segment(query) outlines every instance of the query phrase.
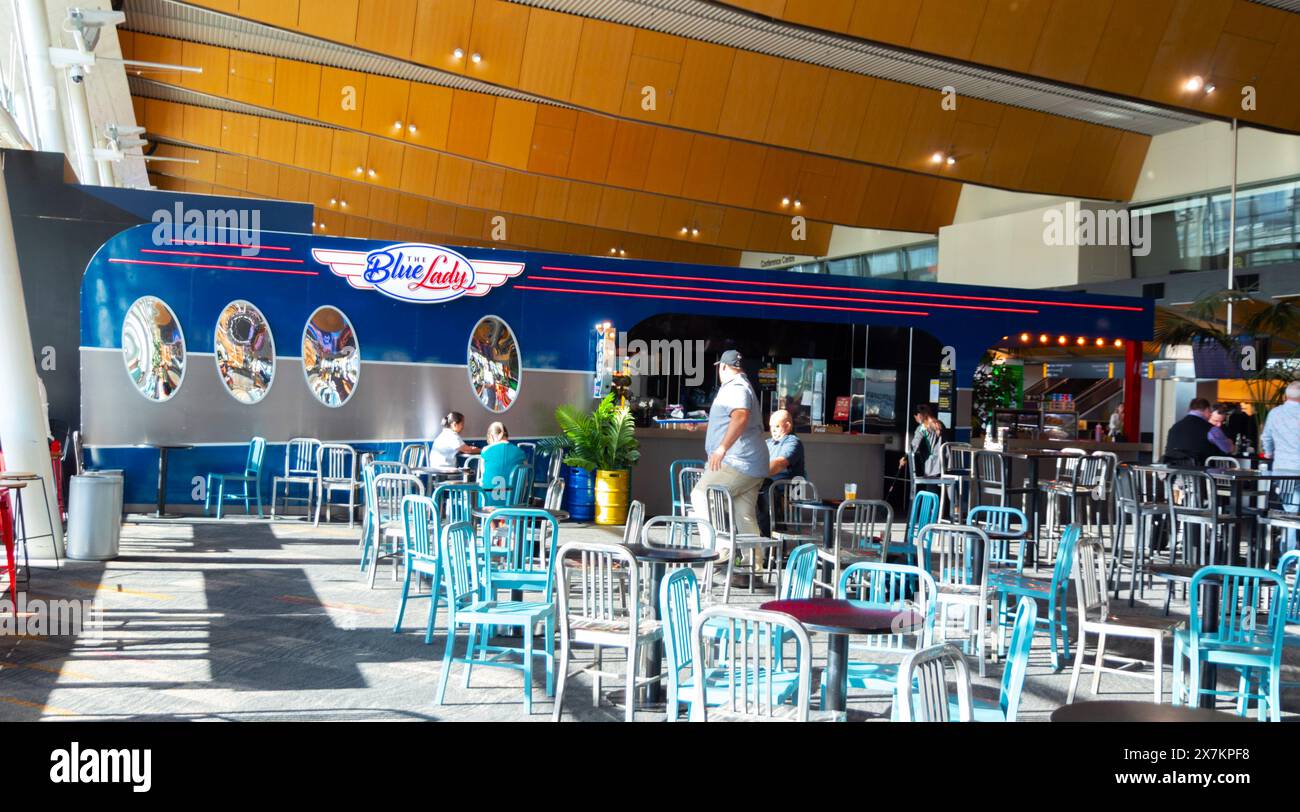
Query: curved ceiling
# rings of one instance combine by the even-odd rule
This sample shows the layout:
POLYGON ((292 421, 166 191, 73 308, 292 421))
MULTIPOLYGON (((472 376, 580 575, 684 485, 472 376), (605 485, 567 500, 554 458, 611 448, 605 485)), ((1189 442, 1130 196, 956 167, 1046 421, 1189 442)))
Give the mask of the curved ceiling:
MULTIPOLYGON (((510 237, 521 245, 596 254, 642 245, 647 255, 735 264, 743 250, 823 256, 833 225, 932 233, 952 221, 962 183, 1081 198, 1124 200, 1131 196, 1151 135, 1205 120, 1199 113, 972 65, 970 60, 867 47, 855 38, 853 0, 736 0, 745 10, 697 0, 126 0, 123 48, 138 60, 203 67, 202 74, 148 70, 131 79, 138 115, 151 136, 201 164, 152 163, 161 182, 286 197, 307 194, 327 228, 372 233, 405 205, 405 220, 390 225, 470 240, 496 215, 529 223, 510 237), (329 210, 333 184, 356 184, 397 203, 343 213, 329 210), (747 38, 734 19, 762 23, 764 36, 747 38), (945 78, 959 90, 955 108, 934 82, 945 78), (837 21, 828 10, 848 8, 844 32, 833 34, 837 21), (688 11, 709 23, 682 27, 688 11), (726 32, 710 27, 722 16, 734 22, 726 32)), ((996 0, 941 5, 981 8, 980 19, 950 23, 983 34, 996 0)), ((910 3, 869 3, 877 26, 910 3)), ((920 19, 930 0, 915 0, 920 19)), ((1051 0, 1014 0, 1030 7, 1051 0)))

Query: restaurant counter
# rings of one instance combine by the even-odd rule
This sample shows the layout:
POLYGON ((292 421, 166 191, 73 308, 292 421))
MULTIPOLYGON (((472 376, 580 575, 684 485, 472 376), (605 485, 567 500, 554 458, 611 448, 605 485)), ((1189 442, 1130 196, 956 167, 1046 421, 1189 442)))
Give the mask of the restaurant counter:
MULTIPOLYGON (((886 440, 884 435, 817 433, 797 433, 797 437, 803 443, 806 471, 822 497, 842 497, 844 483, 858 483, 858 499, 880 499, 884 490, 884 451, 886 440)), ((631 497, 646 503, 646 517, 671 513, 671 498, 668 473, 670 464, 677 459, 704 459, 705 432, 703 427, 697 430, 650 428, 636 428, 641 455, 631 477, 631 497)))
MULTIPOLYGON (((1097 450, 1116 453, 1120 462, 1135 463, 1151 462, 1152 444, 1146 443, 1097 441, 1089 439, 1061 440, 1018 438, 1008 438, 1006 442, 1006 450, 1011 451, 1040 450, 1059 450, 1067 448, 1076 448, 1090 453, 1097 450)), ((982 447, 980 441, 973 443, 978 448, 982 447)))

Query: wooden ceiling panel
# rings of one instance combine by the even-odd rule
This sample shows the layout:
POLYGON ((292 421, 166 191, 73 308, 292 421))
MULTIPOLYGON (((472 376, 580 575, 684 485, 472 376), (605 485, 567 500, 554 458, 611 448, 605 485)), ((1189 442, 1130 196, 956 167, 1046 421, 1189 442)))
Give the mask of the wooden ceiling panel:
POLYGON ((320 209, 328 209, 331 205, 331 201, 337 201, 340 187, 339 179, 318 173, 312 173, 309 180, 309 189, 307 201, 320 209))
POLYGON ((409 143, 440 151, 446 148, 453 100, 453 89, 420 83, 411 83, 408 95, 408 104, 404 119, 410 125, 414 125, 417 130, 413 133, 407 130, 405 140, 409 143))
MULTIPOLYGON (((124 57, 144 61, 173 65, 185 64, 183 50, 184 44, 181 40, 159 37, 135 31, 131 36, 129 50, 124 39, 123 44, 124 57)), ((151 70, 143 74, 151 79, 175 85, 182 84, 182 71, 171 71, 151 70)))
POLYGON ((715 132, 718 126, 726 94, 726 83, 719 79, 731 74, 736 53, 732 48, 691 40, 685 46, 670 123, 675 126, 706 132, 715 132))
POLYGON ((293 167, 280 166, 278 174, 278 195, 281 199, 303 201, 307 200, 309 193, 311 173, 299 168, 293 167))
POLYGON ((354 181, 341 179, 339 186, 339 206, 340 210, 357 217, 371 217, 370 202, 374 189, 366 184, 354 181))
POLYGON ((368 159, 368 147, 371 139, 363 133, 341 130, 333 133, 331 154, 328 171, 337 177, 364 180, 367 170, 371 165, 368 159))
POLYGON ((533 103, 503 98, 499 98, 496 103, 487 158, 490 162, 519 169, 526 169, 529 162, 537 107, 533 103))
POLYGON ((970 53, 970 60, 1019 72, 1028 72, 1033 59, 1036 46, 1047 19, 1053 0, 988 0, 976 39, 970 53))
POLYGON ((1091 86, 1117 93, 1132 95, 1140 93, 1157 51, 1161 33, 1166 29, 1172 13, 1175 0, 1144 0, 1140 3, 1122 2, 1114 6, 1097 49, 1086 81, 1091 86))
POLYGON ((926 220, 933 198, 936 187, 940 180, 918 176, 907 180, 900 189, 890 226, 896 229, 907 229, 909 224, 926 220))
POLYGON ((297 25, 299 18, 299 0, 238 0, 238 13, 242 16, 263 20, 278 27, 292 29, 297 25))
POLYGON ((360 0, 359 4, 355 42, 361 48, 401 59, 411 58, 413 36, 416 20, 417 0, 360 0))
POLYGON ((370 197, 368 202, 371 219, 391 222, 396 219, 398 208, 399 196, 396 192, 385 189, 371 187, 370 192, 370 197))
POLYGON ((1217 40, 1231 10, 1231 3, 1197 0, 1176 0, 1167 27, 1142 88, 1143 94, 1165 97, 1172 93, 1178 93, 1185 77, 1193 75, 1209 76, 1217 40))
POLYGON ((566 175, 574 179, 600 182, 604 180, 607 174, 617 123, 615 119, 588 113, 580 112, 577 117, 574 131, 572 151, 566 175))
POLYGON ((923 0, 857 0, 846 31, 852 36, 881 42, 905 45, 911 41, 921 10, 923 0))
POLYGON ((247 160, 244 156, 227 154, 218 154, 215 163, 215 182, 224 185, 231 186, 242 189, 246 187, 247 179, 247 160))
POLYGON ((668 124, 670 118, 681 68, 680 63, 634 54, 630 58, 620 111, 622 115, 630 118, 668 124))
POLYGON ((538 181, 537 176, 521 172, 505 172, 501 206, 505 211, 516 212, 534 212, 538 181))
POLYGON ((451 121, 447 137, 447 150, 466 157, 484 161, 488 155, 497 98, 488 95, 456 90, 453 94, 451 121))
POLYGON ((298 125, 292 122, 269 119, 260 119, 257 157, 283 164, 295 164, 296 155, 298 125))
POLYGON ((298 29, 310 35, 337 42, 350 42, 355 39, 359 5, 358 0, 309 0, 299 3, 298 29))
POLYGON ((1232 34, 1223 34, 1220 38, 1213 57, 1213 63, 1208 74, 1220 81, 1224 78, 1234 79, 1244 83, 1255 81, 1263 72, 1265 66, 1268 62, 1272 50, 1265 41, 1248 38, 1232 34))
POLYGON ((757 144, 733 144, 727 155, 722 184, 719 195, 718 202, 728 205, 743 207, 755 206, 758 187, 768 149, 757 144))
POLYGON ((911 181, 908 177, 900 173, 879 171, 872 171, 868 188, 863 200, 862 207, 858 219, 865 222, 888 223, 895 221, 893 215, 900 191, 905 181, 911 181))
POLYGON ((247 188, 250 193, 265 197, 276 197, 278 190, 278 183, 279 169, 274 163, 258 159, 249 159, 247 167, 247 188))
POLYGON ((895 165, 902 150, 905 131, 899 123, 911 120, 913 110, 921 93, 920 89, 912 86, 886 82, 876 82, 853 156, 857 160, 888 166, 895 165))
POLYGON ((573 128, 564 128, 543 124, 540 115, 532 133, 532 142, 528 165, 528 171, 550 175, 561 175, 566 171, 570 163, 574 134, 573 128))
POLYGON ((1017 108, 1008 108, 1003 114, 997 138, 990 149, 985 162, 982 183, 1012 189, 1020 188, 1041 128, 1048 117, 1043 113, 1017 108))
POLYGON ((1030 191, 1054 194, 1060 191, 1083 129, 1082 122, 1054 117, 1048 117, 1041 128, 1023 180, 1025 188, 1030 191))
POLYGON ((258 154, 258 147, 260 119, 253 116, 235 113, 222 112, 220 144, 222 149, 254 156, 258 154))
POLYGON ((271 107, 274 102, 275 59, 272 57, 238 51, 230 51, 229 58, 228 94, 231 98, 261 107, 271 107))
POLYGON ((627 230, 635 193, 629 190, 603 187, 596 224, 602 228, 623 231, 627 230))
POLYGON ((636 232, 650 234, 658 233, 659 228, 662 221, 663 210, 666 198, 659 196, 642 193, 635 193, 629 217, 629 229, 636 232))
POLYGON ((823 99, 808 147, 815 152, 834 155, 853 155, 875 85, 875 79, 839 71, 831 71, 828 76, 823 99))
POLYGON ((735 55, 718 125, 719 134, 760 142, 764 137, 782 67, 782 59, 742 50, 735 55))
POLYGON ((320 96, 321 70, 319 66, 292 60, 276 59, 273 86, 273 108, 289 114, 307 118, 316 118, 319 107, 320 96))
POLYGON ((779 13, 782 18, 798 24, 816 28, 825 28, 833 30, 841 30, 847 27, 853 15, 855 4, 854 0, 786 0, 784 7, 779 13))
POLYGON ((635 30, 627 27, 592 19, 584 19, 569 101, 579 105, 600 110, 618 110, 621 106, 635 30))
POLYGON ((411 60, 440 69, 460 73, 464 73, 465 55, 458 61, 454 56, 454 51, 459 47, 467 56, 470 52, 470 37, 475 5, 474 0, 418 0, 414 22, 411 56, 411 60))
POLYGON ((968 59, 975 45, 987 0, 924 0, 910 42, 911 47, 918 50, 950 54, 961 59, 968 59))
POLYGON ((440 156, 438 164, 438 172, 435 184, 435 196, 441 200, 466 205, 468 201, 469 188, 472 177, 473 163, 468 160, 445 154, 440 156))
POLYGON ((1072 188, 1090 179, 1106 178, 1113 164, 1122 133, 1114 130, 1092 135, 1086 139, 1081 138, 1069 163, 1064 183, 1064 188, 1072 188))
POLYGON ((319 85, 320 91, 315 118, 342 127, 358 130, 362 128, 363 113, 362 109, 365 96, 367 75, 363 73, 322 66, 319 85))
MULTIPOLYGON (((449 204, 433 202, 427 208, 426 228, 439 233, 449 234, 454 231, 456 215, 459 208, 449 204)), ((507 231, 513 223, 507 220, 507 231)))
POLYGON ((724 176, 727 154, 730 147, 729 142, 724 139, 697 134, 692 138, 689 156, 686 161, 681 193, 688 198, 706 201, 717 201, 724 176))
POLYGON ((644 190, 671 195, 681 194, 690 151, 693 143, 693 135, 685 131, 668 128, 657 129, 654 145, 647 159, 647 169, 644 190))
POLYGON ((595 184, 585 183, 570 183, 567 196, 565 211, 562 219, 570 222, 591 226, 595 226, 599 214, 602 196, 602 187, 595 184))
POLYGON ((538 178, 537 191, 532 214, 545 219, 556 220, 563 220, 566 212, 570 185, 563 181, 551 178, 538 178))
POLYGON ((425 200, 414 196, 402 195, 399 200, 398 211, 396 220, 398 224, 411 228, 417 228, 421 229, 426 225, 428 204, 425 200))
POLYGON ((1054 0, 1030 66, 1031 73, 1049 78, 1080 84, 1084 82, 1100 43, 1115 0, 1054 0))
POLYGON ((1105 183, 1103 197, 1108 199, 1123 200, 1131 200, 1150 142, 1150 136, 1133 133, 1121 133, 1105 183))
POLYGON ((935 186, 931 202, 928 221, 928 230, 936 232, 942 227, 952 224, 963 184, 953 182, 939 181, 935 186))
POLYGON ((799 149, 806 149, 810 146, 818 115, 823 106, 823 99, 828 79, 831 71, 822 67, 788 60, 782 62, 778 81, 764 138, 764 142, 799 149))
POLYGON ((753 207, 765 211, 784 211, 781 206, 781 200, 786 197, 793 198, 798 196, 802 155, 788 150, 766 149, 753 198, 753 207))
POLYGON ((521 90, 556 99, 570 99, 583 22, 581 17, 534 8, 531 15, 521 63, 519 85, 521 90))
POLYGON ((201 73, 185 72, 181 75, 180 85, 195 91, 218 96, 226 96, 229 67, 229 53, 227 49, 186 41, 182 45, 181 64, 202 69, 201 73))
MULTIPOLYGON (((981 182, 991 150, 998 137, 999 127, 967 122, 959 118, 954 126, 951 139, 953 143, 962 145, 956 155, 957 163, 948 170, 948 176, 970 182, 981 182)), ((1112 131, 1116 136, 1120 131, 1112 131)))
POLYGON ((217 110, 193 107, 186 107, 183 116, 183 139, 192 143, 209 145, 220 144, 222 120, 222 112, 217 110))
POLYGON ((640 189, 644 186, 647 170, 647 157, 654 148, 657 129, 649 125, 633 122, 619 121, 616 127, 606 179, 607 183, 625 188, 640 189))
POLYGON ((367 151, 367 170, 365 182, 397 189, 400 183, 405 146, 400 143, 381 138, 370 137, 367 151))
POLYGON ((369 75, 366 82, 361 130, 386 138, 404 138, 407 133, 410 82, 381 76, 369 75))
MULTIPOLYGON (((933 172, 937 168, 931 159, 936 151, 947 153, 952 152, 961 154, 965 144, 960 151, 953 140, 953 132, 958 117, 950 110, 945 110, 942 105, 945 96, 937 91, 919 90, 912 112, 912 116, 902 142, 902 147, 895 165, 920 172, 933 172)), ((947 168, 940 165, 939 170, 947 168)))
POLYGON ((435 188, 439 155, 433 151, 406 146, 399 189, 407 193, 432 196, 435 188))
POLYGON ((517 86, 520 77, 522 61, 530 19, 530 8, 512 3, 480 1, 476 3, 467 53, 480 53, 481 61, 477 63, 471 61, 466 64, 466 73, 480 80, 507 86, 517 86))

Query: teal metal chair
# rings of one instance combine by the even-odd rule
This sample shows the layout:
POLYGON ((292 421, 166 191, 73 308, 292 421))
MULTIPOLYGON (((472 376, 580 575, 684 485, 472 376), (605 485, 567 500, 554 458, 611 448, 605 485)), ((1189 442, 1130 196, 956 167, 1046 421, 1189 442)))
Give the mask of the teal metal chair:
POLYGON ((1189 588, 1189 628, 1174 630, 1174 679, 1172 705, 1197 704, 1203 695, 1236 694, 1239 715, 1244 715, 1251 699, 1257 700, 1260 720, 1264 718, 1266 703, 1270 721, 1280 721, 1281 664, 1288 603, 1286 582, 1281 574, 1270 570, 1225 566, 1206 566, 1194 573, 1189 588), (1201 685, 1201 666, 1206 663, 1232 667, 1240 672, 1239 688, 1235 692, 1201 685), (1206 600, 1213 589, 1218 595, 1217 629, 1204 629, 1201 601, 1206 600))
POLYGON ((916 534, 923 527, 939 522, 940 499, 938 494, 930 491, 918 491, 914 496, 911 503, 902 546, 898 548, 891 548, 891 553, 903 557, 908 564, 916 564, 915 551, 916 534))
MULTIPOLYGON (((837 585, 835 597, 860 601, 875 609, 898 611, 909 608, 924 618, 921 629, 900 630, 898 634, 885 634, 851 638, 848 668, 848 688, 893 697, 897 683, 899 662, 853 660, 851 655, 856 652, 903 656, 922 649, 931 643, 935 626, 937 585, 930 573, 916 566, 871 562, 858 562, 844 569, 837 585)), ((825 707, 826 675, 823 671, 821 685, 823 709, 825 707)))
POLYGON ((551 593, 553 584, 552 579, 555 553, 558 546, 559 525, 556 519, 544 510, 529 508, 510 507, 493 510, 490 521, 483 522, 482 540, 496 561, 487 597, 492 598, 496 590, 504 590, 551 593))
POLYGON ((1002 572, 989 580, 990 588, 998 592, 998 651, 1000 656, 1004 650, 1005 630, 1015 624, 1009 610, 1009 599, 1026 597, 1046 602, 1048 606, 1046 616, 1036 618, 1036 623, 1047 626, 1050 634, 1052 663, 1054 670, 1059 671, 1070 658, 1070 637, 1067 613, 1068 589, 1073 567, 1075 549, 1081 534, 1081 526, 1071 524, 1063 529, 1050 579, 1017 573, 1002 572))
POLYGON ((251 513, 250 500, 255 499, 259 518, 263 517, 262 503, 260 489, 261 473, 266 447, 266 439, 261 437, 254 437, 249 444, 245 466, 242 473, 211 473, 207 474, 204 510, 205 516, 209 511, 215 481, 217 490, 217 498, 216 519, 222 518, 224 502, 227 498, 244 501, 246 515, 251 513), (238 494, 225 494, 225 486, 227 482, 243 484, 242 492, 238 494))
POLYGON ((973 700, 974 721, 1005 722, 1017 722, 1018 709, 1028 667, 1028 662, 1038 618, 1038 602, 1028 597, 1022 597, 1018 603, 1008 652, 1000 684, 999 700, 993 703, 978 699, 973 700))
POLYGON ((693 468, 706 469, 707 460, 695 459, 680 459, 672 462, 669 467, 671 506, 672 515, 682 516, 687 515, 690 508, 690 493, 681 494, 681 471, 687 468, 693 468))
POLYGON ((555 686, 555 665, 554 646, 556 615, 553 591, 548 588, 541 599, 529 601, 500 601, 485 596, 494 593, 494 574, 490 556, 481 554, 475 533, 469 523, 460 522, 447 526, 443 534, 441 555, 447 604, 447 631, 446 646, 435 699, 437 705, 443 705, 448 678, 454 662, 464 663, 464 687, 469 688, 472 669, 475 665, 506 668, 521 671, 524 678, 524 709, 531 714, 534 665, 535 656, 544 657, 547 695, 553 697, 555 686), (521 647, 489 646, 488 630, 514 627, 520 630, 521 647), (461 626, 467 629, 465 656, 454 657, 456 633, 461 626), (534 634, 539 626, 543 627, 543 652, 534 651, 534 634), (500 659, 507 654, 522 655, 521 662, 500 659))
POLYGON ((778 599, 783 600, 812 598, 817 558, 817 545, 812 542, 795 547, 788 556, 778 592, 778 599))
POLYGON ((445 604, 439 540, 441 526, 436 499, 419 495, 407 495, 401 503, 401 513, 405 529, 404 542, 405 574, 400 602, 394 626, 394 633, 399 633, 407 604, 413 572, 431 577, 430 605, 426 625, 425 644, 431 643, 439 602, 445 604))

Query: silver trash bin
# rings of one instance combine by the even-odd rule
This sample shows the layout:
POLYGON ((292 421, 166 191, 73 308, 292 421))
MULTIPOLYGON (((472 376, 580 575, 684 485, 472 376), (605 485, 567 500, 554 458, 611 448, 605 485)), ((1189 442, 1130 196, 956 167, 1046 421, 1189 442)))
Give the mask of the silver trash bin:
POLYGON ((109 560, 117 557, 119 552, 124 480, 122 476, 114 473, 99 472, 73 476, 70 480, 66 553, 68 558, 79 560, 109 560))

